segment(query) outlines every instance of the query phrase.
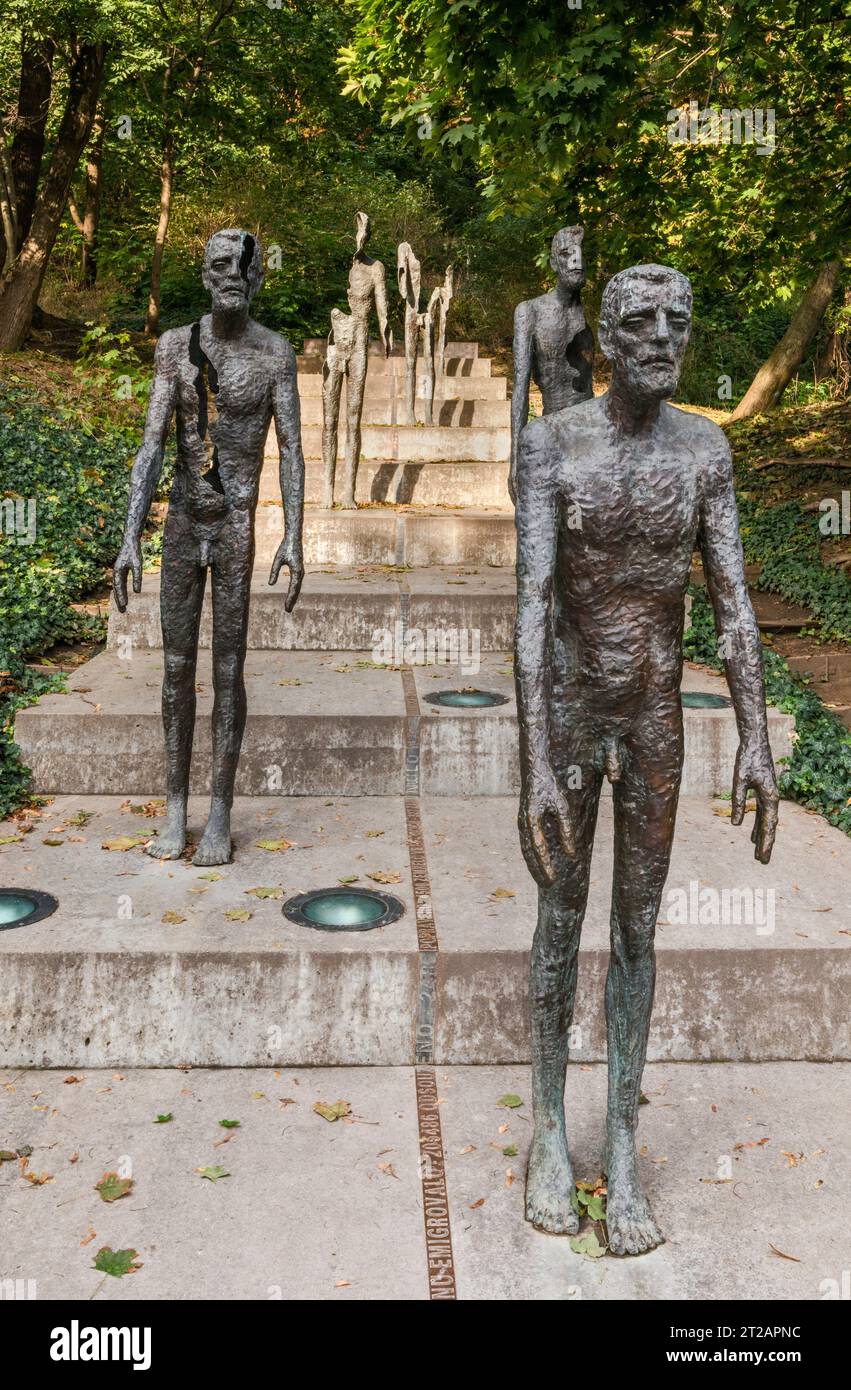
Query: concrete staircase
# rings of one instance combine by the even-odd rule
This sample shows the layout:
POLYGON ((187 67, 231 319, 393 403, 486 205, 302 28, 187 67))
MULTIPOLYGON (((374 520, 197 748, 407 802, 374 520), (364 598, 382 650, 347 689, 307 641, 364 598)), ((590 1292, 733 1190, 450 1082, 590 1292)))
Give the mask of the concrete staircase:
MULTIPOLYGON (((370 357, 357 512, 306 510, 307 577, 296 613, 284 613, 285 585, 267 587, 267 568, 283 530, 272 449, 264 467, 247 668, 249 713, 234 818, 236 860, 212 877, 186 861, 162 865, 135 849, 106 850, 103 843, 155 832, 163 783, 160 689, 162 660, 157 575, 148 575, 125 615, 111 614, 107 649, 69 678, 67 691, 19 713, 15 733, 39 791, 56 798, 26 833, 0 826, 0 879, 55 893, 59 912, 31 929, 0 932, 0 990, 14 1005, 0 1016, 0 1062, 10 1066, 378 1066, 521 1063, 527 1059, 526 963, 535 917, 535 891, 516 842, 517 728, 510 651, 514 611, 514 525, 505 487, 509 436, 506 383, 471 343, 451 343, 431 426, 399 426, 403 362, 370 357), (386 882, 407 908, 399 923, 369 933, 339 934, 303 930, 282 917, 280 898, 258 898, 251 889, 272 886, 284 896, 355 879, 367 887, 386 882), (474 684, 505 701, 490 709, 444 709, 426 700, 435 690, 474 684), (473 634, 478 667, 442 664, 429 649, 429 634, 473 634), (419 633, 427 659, 409 666, 411 638, 419 633), (261 841, 288 841, 288 849, 265 851, 261 841), (390 664, 378 649, 386 638, 394 651, 390 664), (248 921, 228 918, 232 909, 248 909, 248 921)), ((851 870, 845 837, 796 806, 784 805, 775 860, 767 870, 755 863, 748 831, 730 825, 728 794, 737 737, 731 709, 687 709, 683 797, 668 888, 773 893, 773 915, 726 925, 659 921, 659 984, 650 1053, 658 1061, 851 1058, 846 1001, 851 967, 851 870)), ((590 1063, 605 1056, 601 985, 605 974, 611 843, 610 796, 604 796, 581 964, 576 1059, 590 1063)), ((318 497, 321 345, 308 342, 298 364, 310 502, 318 497)), ((202 623, 191 830, 200 834, 209 775, 209 607, 202 623)), ((770 736, 778 760, 791 748, 791 717, 770 710, 770 736)), ((685 691, 724 694, 723 680, 686 667, 685 691)))

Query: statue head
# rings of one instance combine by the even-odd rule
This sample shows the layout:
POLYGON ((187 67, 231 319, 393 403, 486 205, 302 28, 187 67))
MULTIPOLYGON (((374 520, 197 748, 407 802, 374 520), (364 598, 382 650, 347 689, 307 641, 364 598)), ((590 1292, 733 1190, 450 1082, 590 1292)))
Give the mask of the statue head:
POLYGON ((362 211, 358 211, 355 216, 356 238, 356 254, 362 251, 366 244, 369 238, 371 230, 371 222, 369 216, 362 211))
POLYGON ((231 228, 215 232, 206 243, 202 276, 204 285, 212 297, 213 309, 222 312, 233 312, 248 306, 262 285, 264 276, 263 250, 260 241, 251 234, 241 230, 231 228))
POLYGON ((577 289, 585 283, 585 275, 582 252, 582 242, 585 230, 582 226, 562 227, 554 236, 551 244, 550 265, 556 274, 559 284, 568 289, 577 289))
POLYGON ((646 399, 664 399, 672 395, 677 387, 691 327, 692 291, 688 278, 673 268, 653 264, 633 266, 620 272, 610 279, 604 290, 598 331, 601 350, 612 363, 613 380, 626 387, 634 397, 646 399))
POLYGON ((401 297, 413 308, 418 308, 421 288, 421 267, 409 243, 403 242, 397 247, 397 281, 401 297))

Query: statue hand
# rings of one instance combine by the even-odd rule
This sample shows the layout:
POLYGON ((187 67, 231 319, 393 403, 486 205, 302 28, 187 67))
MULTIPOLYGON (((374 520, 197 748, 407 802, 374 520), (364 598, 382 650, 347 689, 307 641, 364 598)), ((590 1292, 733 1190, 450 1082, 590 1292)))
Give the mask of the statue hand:
POLYGON ((778 819, 779 796, 770 751, 766 742, 751 745, 741 742, 737 753, 732 788, 732 808, 731 821, 734 826, 740 826, 743 821, 748 790, 752 788, 756 797, 757 807, 754 827, 751 836, 755 849, 755 858, 764 865, 769 862, 774 842, 778 819))
POLYGON ((292 542, 285 536, 274 557, 268 582, 271 586, 276 584, 282 566, 286 565, 290 572, 289 586, 285 602, 285 612, 291 613, 297 601, 304 576, 304 568, 300 540, 298 543, 292 542))
POLYGON ((138 595, 141 591, 142 575, 142 558, 140 542, 125 539, 113 567, 113 592, 118 610, 123 614, 126 610, 128 602, 127 582, 128 572, 132 572, 133 580, 133 592, 138 595))
POLYGON ((522 851, 528 867, 536 881, 544 888, 555 882, 556 872, 546 837, 546 825, 548 820, 554 824, 560 844, 566 855, 571 856, 574 852, 574 839, 569 806, 549 768, 532 770, 522 794, 518 820, 522 851))

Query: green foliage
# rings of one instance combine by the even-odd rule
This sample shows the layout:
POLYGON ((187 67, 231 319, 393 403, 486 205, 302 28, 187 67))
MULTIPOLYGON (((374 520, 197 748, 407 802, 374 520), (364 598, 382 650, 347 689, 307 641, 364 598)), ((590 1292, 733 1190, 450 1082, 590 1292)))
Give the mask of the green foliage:
POLYGON ((28 510, 35 502, 35 534, 31 544, 19 543, 29 536, 4 524, 0 542, 0 815, 7 814, 24 796, 28 779, 10 735, 15 711, 56 685, 56 678, 41 678, 25 666, 25 659, 59 642, 103 635, 97 622, 72 606, 100 582, 120 547, 129 486, 130 451, 123 433, 116 430, 96 438, 49 412, 26 391, 0 383, 0 519, 12 518, 15 502, 28 510))
MULTIPOLYGON (((831 823, 851 836, 851 734, 825 706, 806 681, 790 671, 787 663, 779 654, 763 648, 763 661, 766 695, 771 704, 795 718, 795 737, 791 756, 777 772, 781 794, 824 816, 831 823)), ((684 635, 683 651, 687 659, 721 670, 723 665, 718 656, 714 616, 704 588, 692 585, 690 591, 692 598, 691 626, 684 635)))
POLYGON ((742 537, 746 560, 762 566, 756 584, 760 588, 777 594, 787 600, 810 608, 818 621, 820 638, 851 641, 851 581, 842 568, 828 569, 821 564, 820 547, 824 538, 819 528, 819 514, 805 513, 796 501, 788 501, 776 506, 763 506, 740 494, 738 499, 742 537))

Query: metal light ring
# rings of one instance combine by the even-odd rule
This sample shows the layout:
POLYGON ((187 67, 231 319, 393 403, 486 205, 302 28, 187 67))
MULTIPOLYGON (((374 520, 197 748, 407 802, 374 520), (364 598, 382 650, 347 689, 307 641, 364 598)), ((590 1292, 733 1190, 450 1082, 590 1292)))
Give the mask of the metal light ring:
POLYGON ((364 931, 386 926, 398 920, 405 912, 405 905, 392 895, 375 891, 370 889, 341 886, 313 891, 296 895, 286 901, 281 909, 284 915, 295 924, 322 931, 364 931), (382 911, 380 915, 362 923, 339 925, 318 922, 309 917, 304 910, 307 904, 320 898, 350 898, 355 896, 381 905, 382 911))
POLYGON ((57 909, 59 905, 58 900, 50 894, 27 887, 2 887, 0 891, 0 899, 5 895, 28 899, 33 902, 33 910, 25 916, 13 921, 0 924, 0 930, 5 930, 32 925, 52 915, 57 909))
POLYGON ((457 689, 450 689, 428 693, 423 697, 425 702, 445 708, 466 709, 483 709, 495 707, 508 703, 508 697, 496 692, 481 690, 476 690, 475 693, 486 696, 487 700, 481 704, 466 703, 445 697, 456 697, 468 692, 457 689))

